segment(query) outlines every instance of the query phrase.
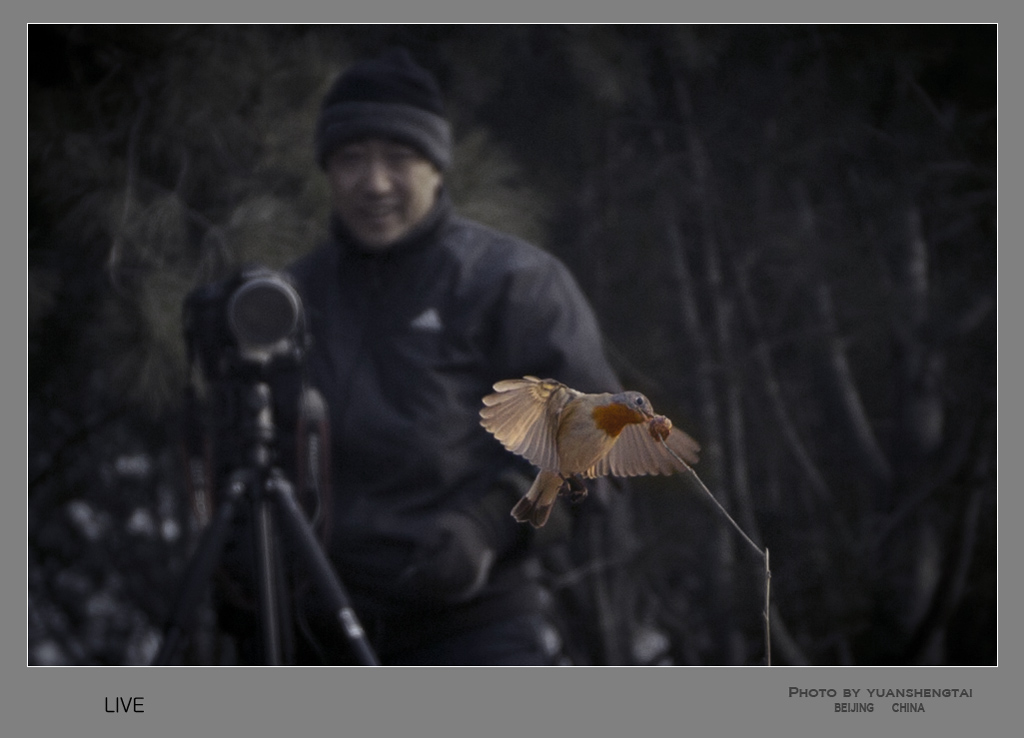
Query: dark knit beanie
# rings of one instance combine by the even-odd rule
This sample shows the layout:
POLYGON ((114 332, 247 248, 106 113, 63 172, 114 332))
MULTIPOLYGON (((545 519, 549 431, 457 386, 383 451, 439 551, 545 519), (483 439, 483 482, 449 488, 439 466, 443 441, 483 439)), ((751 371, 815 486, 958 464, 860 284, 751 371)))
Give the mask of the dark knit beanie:
POLYGON ((378 57, 356 62, 335 81, 322 102, 316 133, 316 155, 319 165, 325 169, 328 157, 339 145, 352 140, 373 136, 393 138, 416 148, 443 171, 451 164, 452 146, 450 126, 446 118, 440 90, 433 75, 415 62, 405 49, 397 48, 387 51, 378 57))

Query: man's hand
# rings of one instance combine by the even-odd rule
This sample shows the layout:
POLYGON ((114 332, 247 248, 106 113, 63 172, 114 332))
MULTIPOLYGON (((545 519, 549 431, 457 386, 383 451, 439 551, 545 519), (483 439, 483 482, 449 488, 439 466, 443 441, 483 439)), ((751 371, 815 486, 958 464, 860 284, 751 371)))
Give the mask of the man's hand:
POLYGON ((480 591, 486 582, 497 554, 485 535, 483 528, 471 516, 458 512, 445 512, 436 519, 434 533, 429 544, 420 549, 413 564, 403 572, 398 581, 399 588, 412 596, 432 604, 455 604, 466 601, 480 591))

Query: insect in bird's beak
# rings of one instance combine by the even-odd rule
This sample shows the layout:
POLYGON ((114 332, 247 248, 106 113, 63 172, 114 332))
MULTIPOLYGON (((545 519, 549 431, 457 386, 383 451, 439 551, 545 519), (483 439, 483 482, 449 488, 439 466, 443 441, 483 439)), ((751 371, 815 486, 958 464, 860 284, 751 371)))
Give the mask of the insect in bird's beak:
POLYGON ((669 437, 672 427, 672 423, 670 419, 662 415, 654 415, 648 423, 648 431, 652 438, 658 441, 662 441, 669 437))

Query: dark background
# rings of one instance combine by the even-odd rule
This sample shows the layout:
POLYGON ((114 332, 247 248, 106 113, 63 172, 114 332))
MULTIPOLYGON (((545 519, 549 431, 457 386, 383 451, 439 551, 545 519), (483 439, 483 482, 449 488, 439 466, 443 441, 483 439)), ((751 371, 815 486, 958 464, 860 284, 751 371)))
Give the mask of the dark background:
MULTIPOLYGON (((772 552, 772 662, 779 664, 996 664, 996 26, 157 26, 29 26, 28 137, 28 659, 32 664, 135 664, 149 661, 197 532, 186 497, 177 438, 186 368, 180 304, 188 290, 248 260, 281 267, 324 236, 327 188, 312 159, 312 130, 319 98, 351 59, 398 42, 440 77, 458 138, 451 190, 462 212, 536 241, 568 262, 599 313, 611 358, 623 379, 705 446, 698 473, 754 540, 772 552)), ((641 479, 543 570, 575 663, 756 664, 762 657, 760 561, 685 478, 641 479)), ((202 621, 187 658, 202 663, 230 660, 212 623, 202 621)))

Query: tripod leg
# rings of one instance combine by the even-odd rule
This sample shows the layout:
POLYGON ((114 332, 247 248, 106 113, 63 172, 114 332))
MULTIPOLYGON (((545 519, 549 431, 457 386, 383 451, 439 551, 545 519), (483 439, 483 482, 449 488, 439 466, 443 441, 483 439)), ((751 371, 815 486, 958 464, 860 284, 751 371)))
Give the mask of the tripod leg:
POLYGON ((290 483, 280 475, 267 480, 267 491, 276 503, 284 527, 288 532, 299 555, 312 573, 318 586, 329 600, 331 608, 360 662, 365 665, 380 665, 378 660, 352 607, 344 588, 317 540, 313 531, 295 500, 290 483))
POLYGON ((279 603, 282 592, 278 575, 277 555, 275 543, 274 519, 269 504, 266 499, 261 496, 254 500, 253 508, 256 524, 254 530, 254 545, 257 564, 257 586, 259 597, 264 662, 268 665, 280 665, 282 661, 281 642, 280 638, 281 628, 279 603))
POLYGON ((186 571, 159 650, 153 661, 153 665, 168 665, 180 647, 185 632, 198 606, 221 555, 239 498, 244 490, 233 485, 228 494, 224 495, 224 501, 218 508, 215 516, 204 532, 186 571))

